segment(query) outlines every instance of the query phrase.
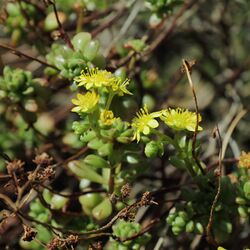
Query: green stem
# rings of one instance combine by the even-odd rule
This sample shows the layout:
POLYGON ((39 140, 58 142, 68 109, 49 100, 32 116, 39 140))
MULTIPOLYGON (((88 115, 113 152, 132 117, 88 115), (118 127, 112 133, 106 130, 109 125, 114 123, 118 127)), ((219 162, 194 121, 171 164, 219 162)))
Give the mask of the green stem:
POLYGON ((112 100, 114 96, 114 93, 109 93, 108 99, 106 105, 105 109, 108 110, 109 110, 112 100))
POLYGON ((152 132, 158 136, 159 138, 160 136, 160 140, 164 143, 173 145, 175 148, 180 146, 177 145, 179 144, 174 141, 176 140, 174 140, 170 137, 162 133, 155 129, 152 129, 152 132))
POLYGON ((108 181, 109 189, 108 187, 109 194, 112 194, 114 192, 115 180, 115 167, 113 167, 115 166, 111 167, 110 171, 109 182, 108 181))

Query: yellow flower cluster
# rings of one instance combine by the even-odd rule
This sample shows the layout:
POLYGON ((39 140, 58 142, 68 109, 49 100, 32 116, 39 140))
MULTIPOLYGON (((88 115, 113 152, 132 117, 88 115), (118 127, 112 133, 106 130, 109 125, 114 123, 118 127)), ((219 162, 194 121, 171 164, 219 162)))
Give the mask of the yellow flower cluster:
MULTIPOLYGON (((72 109, 73 112, 77 112, 90 113, 95 109, 98 102, 100 98, 97 92, 98 89, 104 90, 110 94, 106 108, 108 108, 113 97, 115 95, 123 96, 124 94, 128 94, 132 95, 132 93, 127 90, 127 86, 129 83, 128 79, 124 81, 119 77, 115 76, 110 72, 106 70, 100 70, 97 68, 87 68, 81 71, 81 75, 74 78, 74 80, 78 86, 83 86, 90 91, 85 94, 77 94, 77 99, 72 99, 72 103, 77 106, 72 109)), ((100 116, 102 124, 112 124, 114 120, 112 111, 104 110, 100 116)))
POLYGON ((239 164, 238 162, 239 167, 241 167, 245 168, 250 169, 250 152, 247 153, 243 151, 240 156, 239 159, 239 164))
POLYGON ((127 85, 129 84, 129 80, 127 78, 124 82, 120 77, 115 76, 110 72, 106 70, 100 70, 97 68, 93 68, 91 69, 87 68, 86 70, 82 70, 80 76, 74 78, 74 81, 78 83, 78 86, 84 86, 87 90, 92 89, 104 88, 105 89, 109 92, 113 92, 113 93, 118 95, 121 96, 125 94, 129 94, 132 95, 132 93, 127 90, 127 85))
MULTIPOLYGON (((171 128, 177 130, 186 130, 194 132, 196 127, 197 117, 195 112, 191 112, 187 110, 179 108, 175 109, 170 109, 162 110, 157 112, 149 113, 147 107, 144 107, 138 112, 136 116, 132 121, 132 126, 135 130, 133 139, 137 139, 137 143, 140 139, 140 135, 143 134, 147 135, 150 134, 152 128, 155 128, 159 126, 158 121, 154 118, 159 118, 167 125, 171 128)), ((198 116, 198 124, 202 119, 200 113, 198 116)), ((202 130, 202 127, 198 126, 198 131, 202 130)))

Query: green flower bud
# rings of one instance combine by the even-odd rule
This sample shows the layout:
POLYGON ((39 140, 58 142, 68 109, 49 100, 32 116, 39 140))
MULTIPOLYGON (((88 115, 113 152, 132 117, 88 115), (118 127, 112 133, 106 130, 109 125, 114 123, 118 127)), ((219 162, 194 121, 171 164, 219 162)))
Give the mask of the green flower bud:
POLYGON ((100 132, 101 136, 107 140, 112 140, 116 131, 113 129, 105 130, 107 129, 101 129, 100 132))
POLYGON ((109 199, 107 198, 105 198, 102 202, 93 209, 92 212, 93 217, 97 220, 103 220, 110 216, 112 213, 112 205, 109 199))
POLYGON ((92 38, 90 33, 85 32, 81 32, 77 34, 72 38, 72 40, 71 41, 73 45, 75 50, 78 51, 82 51, 83 53, 87 45, 91 42, 91 38, 92 38))
POLYGON ((97 155, 92 154, 88 155, 88 156, 84 158, 83 162, 86 164, 96 168, 109 168, 110 166, 108 162, 106 161, 101 157, 97 155))
POLYGON ((183 231, 183 229, 177 226, 173 226, 172 229, 173 234, 177 236, 178 235, 183 231))
POLYGON ((182 228, 186 225, 186 224, 185 220, 181 217, 177 216, 173 222, 172 225, 175 226, 182 228))
POLYGON ((75 132, 78 136, 79 135, 83 134, 81 138, 81 140, 85 141, 86 142, 87 142, 95 138, 96 137, 96 133, 92 130, 86 131, 89 127, 89 124, 88 123, 84 123, 75 121, 76 122, 73 122, 72 128, 75 132))
POLYGON ((146 144, 144 151, 145 155, 149 158, 156 157, 157 155, 162 156, 164 150, 163 148, 163 144, 161 142, 151 141, 150 142, 146 144))
POLYGON ((183 220, 187 221, 188 217, 188 214, 184 211, 179 211, 178 213, 178 217, 179 215, 182 219, 183 217, 183 220))
POLYGON ((189 221, 186 225, 185 230, 187 233, 192 233, 194 230, 194 222, 193 221, 189 221))
POLYGON ((169 214, 166 219, 167 224, 171 225, 174 221, 177 215, 178 214, 169 214))

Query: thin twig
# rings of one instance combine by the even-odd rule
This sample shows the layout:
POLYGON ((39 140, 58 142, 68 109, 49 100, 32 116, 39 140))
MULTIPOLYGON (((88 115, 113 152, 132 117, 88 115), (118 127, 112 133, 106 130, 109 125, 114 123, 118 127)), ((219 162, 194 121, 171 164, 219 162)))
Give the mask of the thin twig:
POLYGON ((74 49, 74 48, 68 35, 65 31, 61 23, 59 18, 58 13, 55 2, 53 1, 55 0, 48 0, 51 5, 52 5, 53 9, 58 25, 61 38, 64 40, 68 47, 72 49, 73 51, 74 49))
POLYGON ((192 146, 192 155, 194 159, 202 174, 205 175, 205 172, 198 158, 195 150, 196 144, 197 135, 198 131, 199 121, 199 111, 197 98, 193 82, 191 76, 191 71, 190 66, 187 61, 183 59, 184 60, 182 60, 185 71, 186 74, 191 88, 195 104, 196 114, 196 121, 195 130, 193 135, 192 146))
POLYGON ((78 197, 84 195, 92 193, 103 193, 107 191, 107 190, 102 188, 98 189, 92 189, 80 192, 70 193, 72 194, 67 194, 60 192, 55 191, 54 189, 42 183, 37 183, 42 187, 48 189, 51 193, 56 194, 61 196, 70 198, 74 197, 78 197))
POLYGON ((9 50, 11 53, 19 57, 24 57, 31 60, 39 62, 39 63, 44 65, 48 67, 55 68, 53 69, 59 70, 58 68, 53 65, 50 64, 42 60, 29 55, 17 50, 14 48, 2 43, 0 43, 0 46, 1 48, 9 50))
POLYGON ((214 218, 214 214, 215 208, 221 192, 221 184, 222 166, 222 140, 218 126, 216 126, 216 131, 218 135, 219 147, 219 155, 218 159, 219 163, 218 184, 218 186, 217 191, 212 204, 210 211, 209 220, 206 228, 207 240, 210 243, 215 246, 217 246, 218 245, 214 238, 213 239, 212 231, 212 227, 214 218))
POLYGON ((115 24, 117 20, 123 16, 126 12, 126 8, 121 8, 123 9, 118 10, 116 14, 117 15, 115 15, 107 21, 103 23, 103 24, 98 27, 91 32, 93 38, 94 37, 96 36, 104 30, 110 27, 114 24, 115 24))
POLYGON ((69 162, 74 160, 78 158, 85 153, 88 149, 88 147, 85 147, 81 149, 75 154, 65 160, 58 163, 54 165, 55 168, 60 166, 65 165, 69 162))

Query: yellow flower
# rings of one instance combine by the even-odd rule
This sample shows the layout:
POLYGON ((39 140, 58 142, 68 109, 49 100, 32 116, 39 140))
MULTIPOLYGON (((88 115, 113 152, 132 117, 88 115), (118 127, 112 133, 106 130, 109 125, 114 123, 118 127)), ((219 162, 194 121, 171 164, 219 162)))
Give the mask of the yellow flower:
POLYGON ((138 143, 140 140, 140 134, 142 133, 146 135, 148 135, 150 132, 151 128, 155 128, 159 126, 159 124, 157 120, 155 118, 160 116, 162 114, 159 112, 148 113, 148 110, 146 106, 143 107, 145 108, 141 108, 139 112, 136 113, 137 117, 133 118, 131 127, 132 126, 135 130, 133 140, 136 139, 138 143))
POLYGON ((238 162, 239 167, 248 168, 250 169, 250 152, 247 153, 243 151, 240 156, 239 159, 239 164, 238 162))
POLYGON ((97 68, 93 68, 91 69, 87 68, 86 70, 82 70, 80 76, 74 78, 74 82, 75 80, 78 84, 78 86, 84 86, 86 89, 97 88, 110 85, 110 83, 114 81, 114 77, 111 72, 109 72, 105 70, 100 70, 97 68))
MULTIPOLYGON (((196 124, 197 120, 197 117, 195 112, 191 112, 187 110, 179 108, 175 109, 169 109, 160 111, 162 112, 161 118, 165 124, 166 124, 171 128, 177 130, 182 130, 195 131, 196 124)), ((200 114, 198 116, 198 122, 201 122, 202 118, 200 114)), ((202 127, 198 126, 198 131, 202 130, 202 127)))
POLYGON ((78 83, 78 86, 83 86, 87 89, 98 88, 103 87, 104 89, 105 90, 109 92, 110 91, 117 95, 122 96, 125 94, 128 94, 132 95, 132 93, 128 91, 126 87, 129 83, 129 80, 127 79, 124 81, 119 77, 113 75, 112 73, 105 70, 99 70, 98 68, 94 68, 90 69, 88 68, 86 69, 81 71, 81 75, 77 77, 74 78, 74 81, 78 83))
POLYGON ((102 124, 110 126, 108 125, 112 125, 115 120, 119 119, 120 118, 115 118, 113 112, 110 110, 103 110, 100 115, 100 120, 102 124))
POLYGON ((72 99, 72 103, 75 105, 77 106, 72 109, 73 112, 79 112, 90 113, 95 109, 97 102, 98 104, 99 99, 99 95, 98 95, 93 91, 91 92, 87 92, 86 94, 82 94, 78 93, 77 95, 77 99, 72 99))
POLYGON ((124 96, 122 95, 127 94, 132 95, 132 93, 128 91, 126 87, 129 83, 129 81, 127 78, 124 82, 120 77, 115 77, 113 81, 113 82, 110 83, 111 90, 115 93, 120 96, 124 96))

